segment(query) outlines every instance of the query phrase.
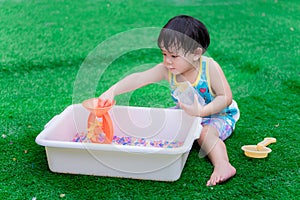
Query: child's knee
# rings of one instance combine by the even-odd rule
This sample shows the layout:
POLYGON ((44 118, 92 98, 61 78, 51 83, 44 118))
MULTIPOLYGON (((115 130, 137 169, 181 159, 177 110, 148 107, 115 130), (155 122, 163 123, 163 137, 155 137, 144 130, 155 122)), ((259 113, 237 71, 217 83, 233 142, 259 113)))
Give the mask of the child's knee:
POLYGON ((199 139, 197 140, 199 145, 201 146, 203 143, 204 142, 210 138, 213 138, 218 137, 218 133, 219 134, 217 130, 214 127, 210 126, 203 126, 199 139))
POLYGON ((197 141, 198 141, 199 144, 202 143, 202 142, 206 136, 206 135, 208 132, 208 127, 206 126, 204 126, 201 131, 200 136, 197 141))

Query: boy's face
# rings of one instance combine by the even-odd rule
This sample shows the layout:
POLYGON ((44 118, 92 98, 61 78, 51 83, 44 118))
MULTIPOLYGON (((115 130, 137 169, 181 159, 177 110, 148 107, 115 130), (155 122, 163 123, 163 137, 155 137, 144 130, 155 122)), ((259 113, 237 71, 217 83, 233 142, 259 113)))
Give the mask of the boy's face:
POLYGON ((179 75, 180 74, 184 75, 185 72, 192 70, 197 68, 199 66, 194 66, 196 62, 195 61, 195 54, 189 52, 187 53, 183 53, 185 52, 181 49, 178 50, 174 48, 169 48, 171 49, 167 50, 164 48, 161 49, 163 56, 163 62, 165 66, 169 71, 175 75, 179 75))

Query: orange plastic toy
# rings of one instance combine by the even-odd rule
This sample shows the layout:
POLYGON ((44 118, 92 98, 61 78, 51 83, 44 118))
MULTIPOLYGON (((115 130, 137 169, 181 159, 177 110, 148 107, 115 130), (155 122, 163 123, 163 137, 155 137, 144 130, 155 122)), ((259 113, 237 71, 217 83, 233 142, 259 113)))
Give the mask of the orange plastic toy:
POLYGON ((90 140, 90 141, 94 143, 111 144, 113 137, 113 126, 112 121, 108 112, 112 107, 115 103, 115 101, 103 100, 97 98, 93 98, 91 99, 85 100, 82 104, 86 109, 90 111, 90 114, 88 118, 88 132, 87 136, 90 140))

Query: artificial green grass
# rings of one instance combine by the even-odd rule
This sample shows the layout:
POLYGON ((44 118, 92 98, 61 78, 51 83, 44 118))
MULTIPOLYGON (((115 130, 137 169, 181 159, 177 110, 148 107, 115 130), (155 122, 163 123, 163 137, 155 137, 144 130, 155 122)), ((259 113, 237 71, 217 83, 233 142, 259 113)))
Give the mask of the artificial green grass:
MULTIPOLYGON (((142 1, 135 0, 127 1, 48 1, 0 1, 0 97, 1 101, 0 134, 1 155, 0 160, 0 199, 171 199, 299 199, 299 106, 299 32, 300 28, 298 15, 300 8, 298 1, 219 1, 215 0, 205 1, 179 0, 157 1, 152 0, 142 1), (87 56, 102 42, 119 33, 136 28, 163 26, 168 19, 179 14, 187 14, 198 18, 206 24, 210 32, 212 41, 207 53, 220 63, 226 75, 241 111, 241 117, 234 133, 226 142, 230 160, 237 170, 236 176, 224 184, 207 188, 205 184, 211 173, 212 167, 208 160, 198 158, 199 147, 194 144, 179 181, 174 182, 162 182, 53 173, 49 171, 44 148, 35 144, 35 137, 43 130, 43 126, 55 115, 60 113, 69 105, 90 96, 80 96, 75 102, 74 90, 80 67, 87 56), (266 159, 253 159, 245 157, 240 148, 246 144, 254 144, 268 136, 277 138, 277 143, 270 145, 273 151, 266 159)), ((160 62, 161 56, 158 49, 140 49, 126 53, 115 59, 101 78, 93 94, 98 95, 134 67, 149 63, 160 62)), ((123 96, 118 97, 118 103, 128 105, 154 107, 167 107, 172 106, 166 86, 164 83, 141 88, 132 94, 129 102, 123 101, 123 96)))

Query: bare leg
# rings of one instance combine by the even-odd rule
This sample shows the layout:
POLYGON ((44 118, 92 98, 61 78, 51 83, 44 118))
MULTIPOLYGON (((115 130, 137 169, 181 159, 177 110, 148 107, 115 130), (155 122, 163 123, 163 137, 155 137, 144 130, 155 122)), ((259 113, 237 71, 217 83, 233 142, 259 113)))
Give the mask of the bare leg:
POLYGON ((198 140, 198 142, 201 148, 208 156, 214 167, 214 170, 210 178, 207 182, 207 186, 215 185, 223 182, 229 179, 235 175, 236 174, 236 170, 229 162, 226 147, 224 143, 218 136, 218 132, 214 127, 208 126, 204 126, 200 137, 198 140))

